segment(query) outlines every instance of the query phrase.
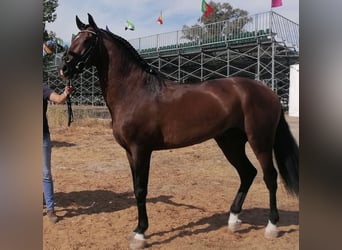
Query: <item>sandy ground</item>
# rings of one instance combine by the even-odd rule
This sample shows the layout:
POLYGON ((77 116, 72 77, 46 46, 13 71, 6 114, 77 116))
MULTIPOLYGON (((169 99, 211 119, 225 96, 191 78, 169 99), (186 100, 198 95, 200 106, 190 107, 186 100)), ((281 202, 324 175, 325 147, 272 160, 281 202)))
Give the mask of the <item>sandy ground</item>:
MULTIPOLYGON (((268 216, 268 192, 262 178, 262 172, 254 156, 247 146, 248 155, 258 170, 258 174, 247 196, 241 216, 243 223, 240 232, 232 233, 227 229, 228 211, 239 185, 239 178, 235 170, 225 159, 222 153, 213 140, 200 144, 180 149, 154 152, 152 156, 147 207, 148 211, 150 226, 146 233, 148 249, 241 249, 258 250, 273 249, 290 250, 299 249, 299 201, 287 194, 280 180, 278 191, 278 205, 280 216, 279 228, 281 232, 277 239, 267 240, 263 235, 268 216)), ((56 198, 56 212, 61 220, 56 224, 51 224, 43 212, 43 245, 45 250, 56 249, 60 250, 81 249, 128 249, 128 238, 137 223, 137 215, 130 171, 124 150, 114 141, 108 120, 97 119, 95 123, 73 124, 69 128, 65 126, 53 126, 51 130, 53 144, 52 159, 56 198)), ((298 142, 299 128, 299 118, 287 117, 293 133, 298 142)))

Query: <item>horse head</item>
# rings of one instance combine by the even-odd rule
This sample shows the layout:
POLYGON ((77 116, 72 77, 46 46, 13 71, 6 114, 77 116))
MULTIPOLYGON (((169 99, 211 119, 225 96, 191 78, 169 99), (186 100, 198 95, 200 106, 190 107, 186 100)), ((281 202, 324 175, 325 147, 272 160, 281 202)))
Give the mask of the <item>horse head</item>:
POLYGON ((59 70, 60 75, 64 78, 70 79, 77 75, 83 71, 84 67, 91 65, 91 62, 98 44, 99 29, 96 24, 92 16, 88 12, 88 25, 84 24, 76 15, 76 24, 80 31, 72 40, 71 44, 69 48, 63 56, 61 66, 59 70))

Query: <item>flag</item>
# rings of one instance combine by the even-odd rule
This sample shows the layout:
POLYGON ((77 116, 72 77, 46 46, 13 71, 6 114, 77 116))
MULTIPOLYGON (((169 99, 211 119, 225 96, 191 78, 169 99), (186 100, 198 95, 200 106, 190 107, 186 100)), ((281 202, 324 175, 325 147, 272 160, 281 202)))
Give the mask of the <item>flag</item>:
POLYGON ((45 46, 46 46, 43 42, 42 53, 43 51, 43 56, 45 56, 47 54, 45 50, 45 46))
POLYGON ((273 8, 274 7, 278 7, 282 6, 282 0, 272 0, 272 4, 271 7, 273 8))
POLYGON ((129 29, 130 30, 134 31, 135 30, 135 26, 134 26, 133 22, 132 22, 128 20, 126 22, 125 30, 129 29))
POLYGON ((56 43, 55 41, 56 46, 62 50, 64 50, 64 46, 63 48, 64 44, 64 42, 61 38, 57 38, 55 39, 56 43))
POLYGON ((45 51, 45 54, 52 54, 53 52, 48 46, 46 43, 43 43, 43 55, 45 51))
POLYGON ((57 44, 63 46, 64 42, 61 38, 56 38, 56 40, 57 44))
POLYGON ((209 17, 210 14, 214 11, 213 7, 206 3, 205 0, 202 0, 202 2, 201 9, 203 13, 206 18, 209 17))
POLYGON ((161 25, 163 24, 163 21, 162 12, 161 10, 160 15, 157 20, 157 23, 161 25))

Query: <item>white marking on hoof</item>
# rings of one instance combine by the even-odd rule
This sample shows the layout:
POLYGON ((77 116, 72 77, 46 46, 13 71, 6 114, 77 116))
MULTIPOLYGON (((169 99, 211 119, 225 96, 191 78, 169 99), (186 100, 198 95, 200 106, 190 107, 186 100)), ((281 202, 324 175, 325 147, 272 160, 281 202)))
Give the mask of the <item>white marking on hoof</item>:
POLYGON ((141 249, 145 248, 147 245, 145 238, 143 234, 140 234, 133 232, 129 240, 129 245, 130 249, 134 250, 141 249))
POLYGON ((238 218, 239 214, 235 214, 231 212, 230 213, 228 223, 228 228, 233 232, 235 232, 240 229, 241 225, 242 221, 238 218))
POLYGON ((269 221, 268 220, 267 228, 266 226, 265 232, 264 234, 265 238, 269 239, 273 239, 278 237, 279 235, 279 231, 276 225, 275 225, 269 221))

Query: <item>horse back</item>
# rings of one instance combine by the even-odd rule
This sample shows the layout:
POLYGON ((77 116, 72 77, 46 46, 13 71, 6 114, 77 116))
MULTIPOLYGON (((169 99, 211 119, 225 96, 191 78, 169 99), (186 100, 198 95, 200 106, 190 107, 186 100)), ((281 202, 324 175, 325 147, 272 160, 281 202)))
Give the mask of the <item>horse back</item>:
POLYGON ((278 97, 266 86, 257 81, 245 78, 235 77, 237 78, 226 78, 206 81, 198 84, 192 84, 184 86, 180 85, 173 86, 164 91, 164 95, 160 98, 158 103, 160 126, 163 136, 165 144, 186 146, 207 140, 218 136, 231 128, 239 128, 248 133, 258 133, 255 130, 251 131, 250 128, 257 127, 275 130, 276 125, 280 108, 278 97), (272 125, 263 126, 263 122, 268 120, 272 125))
POLYGON ((232 77, 230 78, 224 78, 205 81, 193 86, 189 87, 190 91, 185 91, 188 95, 188 97, 184 97, 184 102, 191 102, 194 105, 181 105, 184 103, 178 100, 176 102, 184 108, 188 108, 194 112, 204 113, 208 112, 221 113, 228 119, 232 121, 233 125, 237 126, 243 124, 240 122, 233 122, 236 120, 244 119, 248 116, 255 116, 262 117, 274 113, 278 114, 281 108, 279 98, 271 89, 261 82, 252 79, 241 77, 232 77))

